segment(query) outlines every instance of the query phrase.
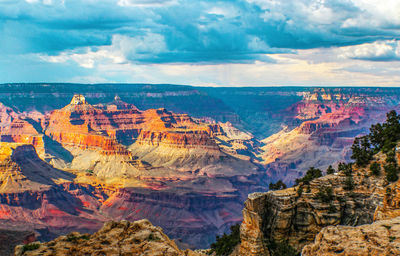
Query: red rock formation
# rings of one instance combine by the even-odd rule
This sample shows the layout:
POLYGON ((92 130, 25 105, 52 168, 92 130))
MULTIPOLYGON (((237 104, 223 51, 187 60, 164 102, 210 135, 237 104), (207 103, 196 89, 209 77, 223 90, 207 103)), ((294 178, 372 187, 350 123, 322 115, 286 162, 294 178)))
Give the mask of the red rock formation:
POLYGON ((38 152, 39 154, 44 153, 44 146, 43 135, 39 134, 39 133, 34 127, 34 126, 25 120, 23 120, 16 118, 7 126, 0 128, 0 135, 1 141, 10 142, 32 144, 38 152))
POLYGON ((46 134, 63 145, 68 146, 76 146, 82 149, 88 149, 101 150, 107 154, 130 154, 118 143, 128 143, 137 140, 139 144, 157 145, 161 144, 179 147, 186 147, 205 146, 216 147, 216 144, 211 140, 211 136, 216 133, 221 133, 222 129, 217 125, 203 125, 198 123, 193 120, 186 114, 175 114, 164 109, 153 109, 145 111, 140 111, 132 105, 123 102, 118 99, 106 107, 99 108, 92 106, 85 101, 83 97, 74 97, 71 103, 62 109, 51 112, 47 118, 45 126, 46 134))

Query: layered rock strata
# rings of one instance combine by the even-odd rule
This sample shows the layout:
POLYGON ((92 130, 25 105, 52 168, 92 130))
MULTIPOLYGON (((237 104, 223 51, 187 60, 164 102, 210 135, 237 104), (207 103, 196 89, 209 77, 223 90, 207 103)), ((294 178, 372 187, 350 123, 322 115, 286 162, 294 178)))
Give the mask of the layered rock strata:
POLYGON ((304 246, 313 242, 316 235, 325 227, 332 225, 348 225, 352 226, 373 223, 378 206, 383 206, 387 184, 383 176, 375 177, 370 175, 364 170, 355 170, 352 177, 354 184, 354 189, 345 188, 349 178, 342 173, 322 177, 311 181, 309 185, 303 185, 301 189, 297 186, 289 189, 251 194, 246 201, 243 211, 243 222, 241 226, 241 245, 240 249, 241 255, 265 255, 270 243, 287 243, 299 252, 304 246))
POLYGON ((344 226, 329 226, 322 229, 320 233, 316 237, 314 243, 306 246, 302 251, 302 256, 363 256, 367 255, 374 256, 393 256, 400 255, 400 217, 392 219, 374 222, 373 224, 354 227, 344 226))
POLYGON ((180 250, 176 244, 165 235, 160 227, 155 227, 147 220, 141 220, 131 223, 127 221, 115 222, 108 222, 98 231, 92 235, 74 232, 68 235, 59 237, 52 241, 45 243, 35 243, 30 245, 37 245, 32 247, 37 249, 26 250, 24 246, 17 246, 15 250, 15 256, 28 256, 41 255, 45 256, 56 255, 69 255, 73 256, 84 255, 104 255, 108 256, 117 255, 178 256, 198 256, 205 255, 188 250, 180 250))

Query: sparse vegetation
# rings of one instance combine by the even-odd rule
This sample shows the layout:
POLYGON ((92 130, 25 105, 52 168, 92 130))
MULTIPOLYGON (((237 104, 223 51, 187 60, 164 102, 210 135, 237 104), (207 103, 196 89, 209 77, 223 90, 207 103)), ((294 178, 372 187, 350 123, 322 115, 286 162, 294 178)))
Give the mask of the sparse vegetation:
POLYGON ((386 178, 389 182, 393 182, 398 180, 398 174, 397 176, 398 170, 397 165, 393 163, 389 163, 384 166, 384 169, 386 174, 386 178))
POLYGON ((363 167, 367 165, 373 157, 373 154, 377 153, 381 151, 389 156, 391 153, 394 158, 394 154, 395 148, 397 143, 400 139, 400 116, 395 113, 397 112, 393 110, 386 114, 387 118, 386 121, 382 124, 379 123, 371 126, 369 134, 361 137, 356 138, 352 147, 352 154, 351 158, 354 159, 357 165, 363 167))
POLYGON ((22 249, 22 253, 29 251, 35 250, 39 248, 40 246, 40 244, 36 243, 32 243, 24 245, 22 249))
POLYGON ((237 224, 230 227, 231 233, 229 234, 223 234, 221 237, 217 236, 216 238, 216 242, 212 244, 211 243, 211 247, 210 254, 214 253, 214 251, 217 256, 226 256, 231 254, 234 249, 240 242, 240 224, 237 224))
POLYGON ((333 174, 335 173, 335 169, 331 166, 333 165, 329 165, 329 166, 326 171, 326 172, 328 175, 333 174))
POLYGON ((277 181, 279 182, 274 183, 270 183, 269 185, 269 189, 271 190, 275 190, 286 189, 287 187, 287 185, 286 184, 282 182, 282 180, 277 181))
POLYGON ((363 167, 367 165, 372 159, 374 153, 374 149, 371 146, 369 137, 368 135, 366 136, 358 137, 355 139, 353 144, 351 148, 352 150, 352 154, 351 158, 355 160, 355 162, 358 166, 363 167))
POLYGON ((150 233, 147 239, 149 241, 157 241, 161 240, 159 237, 152 233, 150 233))
POLYGON ((300 196, 302 195, 303 191, 303 186, 299 186, 297 190, 297 195, 300 196))
POLYGON ((75 243, 76 242, 81 239, 85 240, 89 240, 91 238, 89 237, 91 236, 87 235, 76 236, 72 234, 69 234, 66 239, 66 241, 75 243))
POLYGON ((277 243, 275 242, 271 242, 268 247, 268 248, 270 252, 271 256, 296 256, 300 255, 294 248, 289 245, 288 241, 284 241, 284 242, 277 243))
POLYGON ((328 213, 336 213, 337 211, 336 207, 331 203, 329 206, 328 213))
POLYGON ((319 169, 312 167, 310 167, 307 171, 305 176, 299 179, 296 179, 296 185, 300 184, 301 183, 308 185, 311 183, 309 182, 316 178, 322 177, 322 171, 319 169))
POLYGON ((344 189, 347 190, 353 190, 354 186, 354 181, 352 177, 353 176, 349 176, 347 177, 346 177, 344 189))
POLYGON ((316 196, 319 199, 323 202, 326 203, 330 203, 333 199, 334 201, 334 196, 332 187, 329 187, 323 186, 321 187, 320 187, 318 192, 316 196))
POLYGON ((370 167, 371 174, 375 176, 379 176, 381 172, 381 165, 379 163, 375 162, 371 164, 370 167))
POLYGON ((338 170, 344 172, 345 175, 347 176, 351 176, 352 174, 352 163, 339 163, 338 168, 338 170))

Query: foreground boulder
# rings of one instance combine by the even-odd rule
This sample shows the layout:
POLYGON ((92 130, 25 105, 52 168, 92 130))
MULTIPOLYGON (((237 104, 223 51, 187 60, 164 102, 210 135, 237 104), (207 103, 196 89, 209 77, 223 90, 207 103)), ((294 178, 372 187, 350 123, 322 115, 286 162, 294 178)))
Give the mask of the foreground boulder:
POLYGON ((354 227, 346 226, 330 226, 322 229, 320 233, 317 236, 314 243, 309 245, 305 246, 302 252, 302 256, 337 256, 341 255, 352 256, 360 256, 367 255, 374 256, 383 255, 387 256, 392 255, 400 255, 400 217, 398 217, 393 219, 374 222, 373 224, 354 227))
POLYGON ((174 241, 170 240, 163 232, 161 228, 153 226, 147 219, 131 222, 126 221, 116 222, 108 222, 97 232, 92 235, 75 232, 65 236, 61 236, 52 241, 45 243, 34 243, 26 245, 20 245, 15 248, 15 256, 30 255, 49 255, 67 255, 71 256, 86 255, 124 255, 179 256, 201 256, 202 254, 187 250, 183 251, 178 248, 174 241))

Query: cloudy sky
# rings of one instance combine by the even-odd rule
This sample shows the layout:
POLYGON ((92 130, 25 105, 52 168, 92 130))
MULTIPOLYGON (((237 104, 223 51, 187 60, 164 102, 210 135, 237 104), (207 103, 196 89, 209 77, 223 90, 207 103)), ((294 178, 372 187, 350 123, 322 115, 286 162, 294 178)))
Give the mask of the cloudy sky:
POLYGON ((76 82, 95 83, 99 82, 170 83, 200 85, 239 86, 300 85, 325 86, 343 85, 360 86, 400 86, 400 0, 394 0, 176 0, 0 0, 0 83, 13 82, 76 82))

